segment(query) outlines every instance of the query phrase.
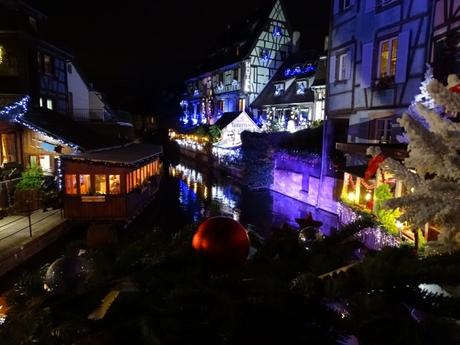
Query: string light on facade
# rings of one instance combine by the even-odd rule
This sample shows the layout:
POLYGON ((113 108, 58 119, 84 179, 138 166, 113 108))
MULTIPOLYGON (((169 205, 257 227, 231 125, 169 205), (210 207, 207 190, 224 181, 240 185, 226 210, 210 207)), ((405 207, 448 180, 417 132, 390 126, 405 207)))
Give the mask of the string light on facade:
POLYGON ((4 116, 10 118, 15 122, 20 124, 36 133, 52 139, 60 144, 76 149, 78 148, 78 145, 73 144, 51 135, 24 120, 23 117, 28 111, 28 104, 30 100, 30 96, 25 96, 20 100, 16 102, 11 105, 3 107, 0 111, 0 116, 4 116))
POLYGON ((365 199, 366 201, 370 201, 372 199, 372 195, 371 195, 370 191, 367 191, 366 196, 365 194, 365 199))

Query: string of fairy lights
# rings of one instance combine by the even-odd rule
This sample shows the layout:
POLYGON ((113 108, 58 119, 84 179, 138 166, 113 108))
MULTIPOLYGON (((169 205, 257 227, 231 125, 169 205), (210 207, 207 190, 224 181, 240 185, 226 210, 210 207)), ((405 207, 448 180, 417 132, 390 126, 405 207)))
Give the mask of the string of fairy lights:
MULTIPOLYGON (((4 107, 0 110, 0 117, 6 117, 11 120, 46 138, 50 138, 52 142, 53 141, 71 148, 75 150, 79 148, 79 146, 70 142, 63 140, 63 139, 51 134, 28 122, 23 118, 28 111, 28 107, 30 100, 30 96, 27 95, 20 100, 13 103, 4 107)), ((56 167, 58 179, 58 187, 61 191, 63 187, 63 177, 62 162, 59 156, 57 158, 56 167)))

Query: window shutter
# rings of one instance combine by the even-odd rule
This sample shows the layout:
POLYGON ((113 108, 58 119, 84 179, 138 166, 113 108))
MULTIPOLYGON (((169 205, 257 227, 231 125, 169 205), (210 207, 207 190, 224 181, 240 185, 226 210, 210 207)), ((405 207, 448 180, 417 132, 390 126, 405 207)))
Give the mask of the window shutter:
POLYGON ((395 83, 402 83, 406 81, 407 76, 408 64, 408 60, 410 40, 410 31, 409 30, 400 33, 398 37, 397 62, 396 60, 396 70, 395 83))
POLYGON ((337 58, 336 55, 332 55, 330 58, 329 75, 329 83, 331 83, 335 82, 336 78, 336 62, 337 58))
POLYGON ((340 0, 334 0, 333 12, 335 16, 336 15, 339 13, 340 0))
POLYGON ((361 74, 361 87, 366 88, 370 87, 372 82, 372 70, 373 52, 374 46, 373 42, 363 44, 362 51, 361 74))
POLYGON ((375 7, 376 0, 365 0, 365 13, 368 13, 374 11, 375 7))

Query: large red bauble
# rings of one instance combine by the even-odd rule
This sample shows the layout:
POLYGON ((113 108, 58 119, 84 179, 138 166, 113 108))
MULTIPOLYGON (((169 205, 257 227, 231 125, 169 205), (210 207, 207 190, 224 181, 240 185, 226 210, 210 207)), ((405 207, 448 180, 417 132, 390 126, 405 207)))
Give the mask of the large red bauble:
POLYGON ((208 219, 201 223, 193 237, 192 246, 209 261, 210 264, 215 265, 235 266, 243 264, 246 260, 249 252, 250 242, 246 231, 244 227, 236 221, 228 217, 217 216, 208 219))

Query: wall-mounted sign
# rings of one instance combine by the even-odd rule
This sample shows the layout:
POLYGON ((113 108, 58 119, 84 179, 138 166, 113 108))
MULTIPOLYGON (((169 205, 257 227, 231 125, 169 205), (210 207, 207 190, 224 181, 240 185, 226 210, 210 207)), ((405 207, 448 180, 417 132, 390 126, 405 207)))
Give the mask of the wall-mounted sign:
POLYGON ((88 196, 82 195, 81 197, 81 201, 84 202, 105 202, 106 200, 105 195, 88 196))

